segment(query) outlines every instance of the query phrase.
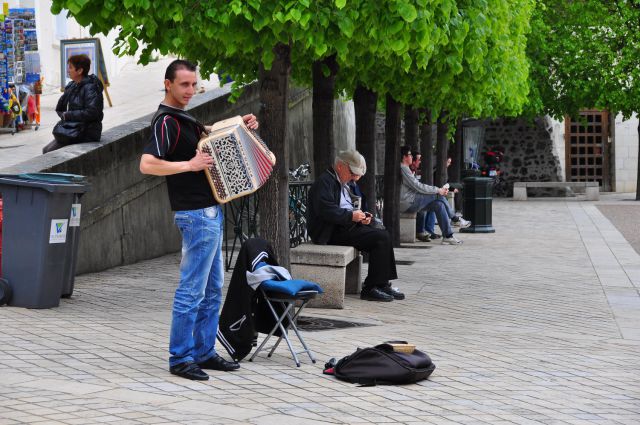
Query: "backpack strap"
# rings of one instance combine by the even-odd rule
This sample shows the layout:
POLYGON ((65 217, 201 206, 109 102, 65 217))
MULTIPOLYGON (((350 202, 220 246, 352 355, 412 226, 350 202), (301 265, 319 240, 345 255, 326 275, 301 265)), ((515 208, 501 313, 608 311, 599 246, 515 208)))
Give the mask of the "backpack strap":
POLYGON ((200 134, 207 133, 205 126, 194 117, 184 111, 161 104, 158 109, 153 116, 151 122, 151 126, 153 127, 158 119, 165 115, 170 115, 175 118, 192 123, 197 126, 200 134))

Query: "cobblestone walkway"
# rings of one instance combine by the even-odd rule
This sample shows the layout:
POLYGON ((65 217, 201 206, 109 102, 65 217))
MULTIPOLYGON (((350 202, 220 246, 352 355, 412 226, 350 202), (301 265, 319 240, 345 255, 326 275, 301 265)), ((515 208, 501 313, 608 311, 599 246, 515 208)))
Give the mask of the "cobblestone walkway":
POLYGON ((301 368, 296 368, 284 347, 279 348, 273 358, 242 363, 242 369, 234 373, 213 372, 210 382, 194 382, 174 377, 167 372, 167 343, 172 293, 175 286, 179 257, 175 255, 77 278, 75 295, 55 309, 35 310, 0 307, 0 424, 27 423, 87 424, 92 423, 142 424, 161 423, 216 424, 424 423, 432 424, 640 424, 640 257, 593 203, 556 200, 494 203, 495 235, 464 234, 464 245, 455 247, 424 243, 396 250, 398 259, 415 263, 399 266, 399 285, 408 299, 391 303, 364 302, 353 296, 347 299, 345 310, 306 310, 306 315, 351 320, 376 326, 304 333, 320 361, 314 365, 304 360, 301 368), (431 355, 438 367, 430 379, 417 385, 364 387, 347 384, 320 374, 325 360, 350 354, 356 347, 373 345, 389 339, 407 339, 431 355))

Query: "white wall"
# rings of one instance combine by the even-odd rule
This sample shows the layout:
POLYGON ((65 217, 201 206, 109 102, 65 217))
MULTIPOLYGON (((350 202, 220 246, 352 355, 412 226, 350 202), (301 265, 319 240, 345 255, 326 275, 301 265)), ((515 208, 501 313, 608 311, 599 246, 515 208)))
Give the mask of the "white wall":
MULTIPOLYGON (((51 4, 50 0, 9 0, 9 8, 36 8, 36 22, 42 72, 44 79, 44 92, 59 92, 61 81, 60 46, 60 39, 82 38, 93 37, 87 28, 82 27, 72 18, 66 18, 65 11, 59 16, 54 16, 50 10, 51 4)), ((136 59, 131 57, 118 58, 111 50, 118 31, 111 31, 108 36, 96 35, 95 37, 100 39, 107 69, 108 79, 113 80, 127 64, 135 63, 136 59)))
POLYGON ((618 115, 615 120, 615 156, 616 192, 635 192, 637 184, 638 154, 638 118, 635 113, 629 120, 623 121, 622 115, 618 115))

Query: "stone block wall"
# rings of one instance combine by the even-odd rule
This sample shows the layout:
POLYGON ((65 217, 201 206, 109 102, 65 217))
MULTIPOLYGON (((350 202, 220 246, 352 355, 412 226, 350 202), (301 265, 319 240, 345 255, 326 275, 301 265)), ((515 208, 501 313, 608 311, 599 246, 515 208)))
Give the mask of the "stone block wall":
MULTIPOLYGON (((513 190, 513 183, 519 181, 563 181, 560 162, 554 147, 547 125, 546 119, 540 118, 533 121, 522 119, 503 118, 501 119, 484 121, 485 133, 485 140, 484 151, 498 149, 504 152, 504 158, 500 166, 502 177, 506 184, 497 187, 493 196, 512 196, 513 190)), ((529 196, 535 196, 543 191, 548 196, 564 196, 567 192, 563 189, 531 189, 529 196)))

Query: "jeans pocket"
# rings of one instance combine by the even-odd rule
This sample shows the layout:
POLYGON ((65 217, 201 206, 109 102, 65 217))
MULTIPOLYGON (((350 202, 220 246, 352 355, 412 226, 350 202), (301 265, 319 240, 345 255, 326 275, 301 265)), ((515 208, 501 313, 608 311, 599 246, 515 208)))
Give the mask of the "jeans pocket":
POLYGON ((174 216, 174 221, 180 232, 184 243, 189 244, 193 233, 193 220, 188 214, 176 212, 174 216))
POLYGON ((215 205, 216 206, 209 207, 204 209, 204 216, 210 219, 216 219, 219 213, 219 206, 215 205))

